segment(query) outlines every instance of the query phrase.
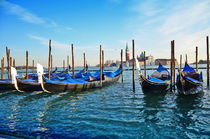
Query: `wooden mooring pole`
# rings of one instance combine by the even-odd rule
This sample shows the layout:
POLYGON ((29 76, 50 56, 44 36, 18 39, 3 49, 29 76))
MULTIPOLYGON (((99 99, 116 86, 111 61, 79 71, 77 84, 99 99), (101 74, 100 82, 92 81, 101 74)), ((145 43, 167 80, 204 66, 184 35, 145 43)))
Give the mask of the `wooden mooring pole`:
POLYGON ((63 60, 63 71, 65 71, 65 60, 63 60))
POLYGON ((26 79, 28 79, 28 51, 26 51, 26 79))
POLYGON ((207 87, 209 87, 209 39, 207 35, 206 39, 207 49, 207 87))
POLYGON ((8 47, 6 47, 6 51, 7 61, 7 65, 8 75, 8 79, 10 79, 10 49, 9 51, 8 47))
POLYGON ((12 57, 10 57, 10 67, 12 67, 12 57))
POLYGON ((182 55, 180 55, 180 68, 179 66, 181 72, 182 68, 182 55))
POLYGON ((171 73, 170 86, 170 90, 172 93, 173 85, 173 41, 171 41, 171 58, 170 67, 171 73))
POLYGON ((121 49, 121 61, 122 73, 121 77, 122 79, 122 84, 123 82, 123 49, 121 49))
POLYGON ((52 71, 53 68, 53 57, 51 53, 51 65, 50 63, 51 67, 51 73, 53 70, 52 71))
POLYGON ((67 56, 67 71, 69 72, 70 71, 69 66, 69 56, 67 56))
POLYGON ((74 67, 74 47, 72 43, 72 66, 73 76, 73 80, 75 78, 74 67))
POLYGON ((32 73, 34 73, 34 60, 32 60, 32 73))
POLYGON ((196 45, 196 72, 198 72, 198 47, 196 45))
POLYGON ((50 67, 51 63, 50 65, 51 61, 51 40, 49 40, 49 54, 48 67, 48 79, 50 80, 51 71, 50 67))
POLYGON ((100 44, 100 85, 102 88, 102 46, 100 44))
POLYGON ((133 91, 135 91, 135 44, 134 40, 132 40, 133 52, 133 79, 132 77, 133 81, 133 91))
POLYGON ((15 58, 13 58, 13 67, 16 68, 15 62, 15 58))
POLYGON ((187 54, 185 55, 186 59, 185 57, 185 63, 188 63, 187 54))
POLYGON ((1 61, 1 79, 4 79, 4 56, 3 59, 1 61))
POLYGON ((102 50, 102 70, 104 73, 104 50, 102 50))
POLYGON ((144 75, 146 79, 146 54, 144 50, 144 75))
POLYGON ((86 60, 85 53, 83 53, 84 61, 84 70, 86 73, 86 60))
POLYGON ((176 76, 175 78, 176 74, 176 69, 175 56, 175 41, 173 39, 172 43, 173 41, 173 88, 175 91, 175 86, 176 76))

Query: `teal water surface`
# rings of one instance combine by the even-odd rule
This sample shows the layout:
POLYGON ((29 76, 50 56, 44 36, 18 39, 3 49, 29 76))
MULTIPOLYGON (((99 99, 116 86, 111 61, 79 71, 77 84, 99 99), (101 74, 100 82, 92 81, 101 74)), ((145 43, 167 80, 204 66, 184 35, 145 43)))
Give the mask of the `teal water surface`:
MULTIPOLYGON (((161 94, 143 94, 136 74, 136 88, 135 93, 132 89, 132 71, 124 71, 124 83, 121 83, 121 79, 116 83, 110 86, 99 89, 82 92, 67 92, 50 94, 42 92, 24 92, 24 93, 13 91, 0 92, 0 137, 11 137, 18 138, 22 137, 61 138, 210 138, 210 95, 209 90, 206 89, 206 85, 204 83, 204 89, 200 94, 187 96, 179 95, 175 92, 168 92, 161 94)), ((205 81, 206 75, 205 70, 203 71, 205 81)), ((148 71, 150 74, 152 71, 148 71)))

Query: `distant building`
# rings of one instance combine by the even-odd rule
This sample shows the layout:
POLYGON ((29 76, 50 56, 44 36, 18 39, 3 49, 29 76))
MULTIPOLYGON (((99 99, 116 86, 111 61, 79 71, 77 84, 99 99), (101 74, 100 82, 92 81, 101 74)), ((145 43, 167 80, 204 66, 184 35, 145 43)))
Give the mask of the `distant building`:
MULTIPOLYGON (((156 59, 155 61, 155 65, 159 65, 159 63, 163 65, 170 65, 171 63, 171 59, 156 59)), ((178 63, 176 59, 175 60, 175 65, 178 65, 178 63)))
POLYGON ((126 51, 125 49, 126 62, 129 61, 130 61, 130 56, 128 46, 127 42, 126 45, 126 51))
MULTIPOLYGON (((153 56, 149 55, 151 56, 146 56, 146 65, 155 65, 155 61, 153 56)), ((139 64, 140 65, 144 65, 144 56, 143 51, 138 58, 138 55, 137 57, 139 64)))

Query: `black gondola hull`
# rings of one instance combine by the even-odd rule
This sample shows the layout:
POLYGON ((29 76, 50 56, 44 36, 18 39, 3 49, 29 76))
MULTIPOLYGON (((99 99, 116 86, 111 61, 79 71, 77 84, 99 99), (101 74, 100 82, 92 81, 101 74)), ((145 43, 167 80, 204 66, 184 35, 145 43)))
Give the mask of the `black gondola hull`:
POLYGON ((14 84, 13 84, 10 82, 6 82, 2 83, 1 81, 0 86, 0 90, 5 90, 3 91, 8 90, 16 90, 14 84))
MULTIPOLYGON (((43 85, 45 90, 51 92, 77 92, 84 91, 96 88, 101 88, 100 83, 99 81, 95 81, 86 83, 47 83, 44 79, 43 77, 43 85)), ((120 74, 112 78, 106 78, 102 81, 102 85, 103 87, 114 83, 119 80, 120 76, 120 74)))
POLYGON ((179 78, 176 83, 177 88, 179 93, 182 94, 195 94, 198 88, 202 88, 202 85, 204 84, 200 83, 196 83, 192 81, 190 81, 184 77, 180 78, 179 78))
POLYGON ((33 91, 42 91, 42 89, 41 84, 37 82, 37 83, 28 82, 20 81, 22 80, 17 78, 17 85, 19 90, 24 91, 30 92, 33 91))
POLYGON ((140 74, 139 80, 140 78, 140 82, 142 89, 143 93, 162 93, 167 91, 169 87, 169 84, 167 83, 155 83, 151 82, 146 79, 141 75, 140 74))

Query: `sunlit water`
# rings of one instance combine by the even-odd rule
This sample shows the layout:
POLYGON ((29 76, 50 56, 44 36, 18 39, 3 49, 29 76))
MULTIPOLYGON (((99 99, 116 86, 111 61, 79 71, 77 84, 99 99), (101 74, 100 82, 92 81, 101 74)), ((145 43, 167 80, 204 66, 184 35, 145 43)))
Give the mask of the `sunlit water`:
MULTIPOLYGON (((151 94, 147 95, 143 94, 136 74, 136 89, 133 93, 132 86, 132 71, 124 71, 124 83, 121 83, 121 79, 116 83, 110 86, 99 89, 77 93, 73 92, 67 92, 52 94, 41 92, 28 92, 22 93, 14 91, 8 92, 0 92, 0 137, 18 137, 72 138, 141 138, 210 138, 210 92, 206 88, 206 83, 204 83, 204 91, 197 95, 187 95, 189 96, 178 95, 176 93, 167 92, 163 94, 151 94)), ((203 69, 204 80, 206 80, 206 73, 203 69)), ((150 74, 152 71, 148 71, 150 74)))

